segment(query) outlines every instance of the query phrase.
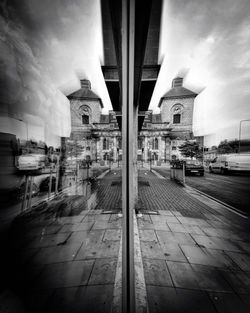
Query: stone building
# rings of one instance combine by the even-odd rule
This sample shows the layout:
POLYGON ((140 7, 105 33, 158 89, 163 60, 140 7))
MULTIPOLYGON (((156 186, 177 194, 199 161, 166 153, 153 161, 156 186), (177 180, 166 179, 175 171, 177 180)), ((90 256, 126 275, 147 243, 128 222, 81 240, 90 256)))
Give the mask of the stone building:
MULTIPOLYGON (((194 98, 198 95, 183 87, 183 78, 177 77, 172 81, 172 87, 159 101, 160 114, 154 114, 151 110, 144 112, 144 122, 138 136, 138 160, 149 161, 150 159, 164 162, 181 157, 177 147, 188 139, 194 139, 192 131, 194 98)), ((93 161, 111 160, 115 162, 122 159, 121 131, 118 126, 115 112, 110 110, 108 116, 101 113, 103 106, 102 101, 91 89, 91 83, 84 78, 81 82, 81 89, 68 96, 71 106, 71 118, 72 130, 70 138, 67 139, 67 145, 72 147, 73 155, 85 159, 89 158, 93 161)))

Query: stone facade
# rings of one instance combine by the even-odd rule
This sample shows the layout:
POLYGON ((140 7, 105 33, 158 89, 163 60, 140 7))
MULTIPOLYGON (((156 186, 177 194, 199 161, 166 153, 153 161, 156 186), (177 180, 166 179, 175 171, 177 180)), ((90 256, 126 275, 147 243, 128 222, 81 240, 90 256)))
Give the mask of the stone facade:
MULTIPOLYGON (((165 162, 177 158, 182 158, 177 147, 187 139, 193 139, 192 129, 193 113, 193 105, 196 94, 182 87, 182 78, 175 78, 171 89, 161 99, 159 104, 160 110, 160 114, 154 114, 150 110, 145 112, 144 123, 138 135, 138 159, 146 162, 150 160, 165 162)), ((94 161, 106 161, 111 160, 115 162, 122 159, 122 154, 121 133, 116 118, 115 112, 110 111, 108 115, 101 114, 102 104, 101 99, 91 91, 91 87, 90 82, 86 80, 81 80, 81 89, 69 96, 71 107, 71 116, 72 130, 70 138, 68 140, 69 145, 78 146, 80 157, 84 159, 89 158, 94 161)))

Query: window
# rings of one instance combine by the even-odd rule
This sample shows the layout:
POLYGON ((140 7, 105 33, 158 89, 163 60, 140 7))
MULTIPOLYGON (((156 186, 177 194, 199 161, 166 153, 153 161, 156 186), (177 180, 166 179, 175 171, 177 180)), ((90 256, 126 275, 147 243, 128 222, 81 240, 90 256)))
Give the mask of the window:
POLYGON ((138 149, 142 149, 143 145, 143 138, 139 137, 138 140, 138 149))
POLYGON ((118 137, 118 144, 117 145, 119 149, 122 149, 122 138, 120 137, 118 137))
POLYGON ((83 114, 82 117, 82 124, 89 124, 89 115, 83 114))
POLYGON ((156 138, 153 139, 152 148, 154 150, 158 150, 159 149, 158 146, 158 139, 156 138))
POLYGON ((174 146, 173 145, 172 150, 176 150, 176 146, 174 146))
POLYGON ((175 124, 179 124, 181 121, 181 114, 174 114, 173 117, 173 123, 175 124))
POLYGON ((109 148, 109 144, 108 139, 104 138, 103 141, 103 150, 108 150, 109 148))

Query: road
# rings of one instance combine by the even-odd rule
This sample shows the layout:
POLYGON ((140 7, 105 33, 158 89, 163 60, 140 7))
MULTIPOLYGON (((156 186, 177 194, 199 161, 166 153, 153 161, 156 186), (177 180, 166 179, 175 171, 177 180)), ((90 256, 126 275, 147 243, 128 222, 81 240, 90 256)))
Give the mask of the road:
MULTIPOLYGON (((224 175, 205 172, 204 177, 196 176, 186 176, 186 184, 219 200, 233 207, 246 213, 250 214, 250 176, 236 175, 235 174, 229 175, 224 175)), ((153 168, 163 176, 169 178, 170 176, 170 169, 165 169, 153 168)))

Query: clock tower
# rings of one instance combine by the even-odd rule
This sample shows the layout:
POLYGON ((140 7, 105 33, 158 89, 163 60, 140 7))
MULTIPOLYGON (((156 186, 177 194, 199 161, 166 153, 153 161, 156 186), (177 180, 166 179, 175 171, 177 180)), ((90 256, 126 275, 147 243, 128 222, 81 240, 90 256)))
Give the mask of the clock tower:
POLYGON ((160 107, 161 113, 162 122, 167 123, 172 130, 172 136, 177 137, 183 139, 190 139, 190 136, 192 136, 193 112, 194 100, 197 94, 183 87, 183 77, 175 77, 172 82, 172 88, 161 98, 158 106, 160 107))

